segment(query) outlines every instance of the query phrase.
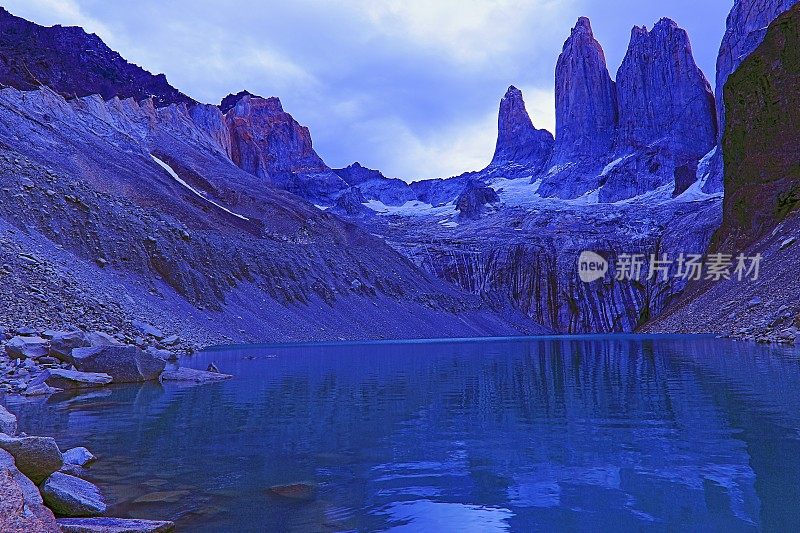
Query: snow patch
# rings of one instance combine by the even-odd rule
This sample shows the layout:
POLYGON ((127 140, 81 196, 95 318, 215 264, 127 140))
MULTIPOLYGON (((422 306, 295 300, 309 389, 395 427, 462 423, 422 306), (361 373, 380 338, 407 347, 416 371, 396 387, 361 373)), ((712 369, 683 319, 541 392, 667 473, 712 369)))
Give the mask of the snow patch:
POLYGON ((250 220, 246 217, 236 213, 207 198, 204 194, 191 186, 177 175, 173 168, 168 164, 155 156, 151 154, 152 159, 169 173, 176 181, 196 195, 209 203, 236 217, 246 221, 250 220))
POLYGON ((626 159, 627 156, 623 156, 611 162, 604 167, 600 175, 600 177, 604 177, 605 176, 619 164, 626 159))
POLYGON ((454 215, 456 212, 454 204, 450 203, 435 207, 431 204, 423 202, 418 200, 408 201, 399 206, 393 206, 387 205, 375 198, 361 204, 381 215, 395 215, 412 217, 421 216, 439 216, 444 217, 454 215))

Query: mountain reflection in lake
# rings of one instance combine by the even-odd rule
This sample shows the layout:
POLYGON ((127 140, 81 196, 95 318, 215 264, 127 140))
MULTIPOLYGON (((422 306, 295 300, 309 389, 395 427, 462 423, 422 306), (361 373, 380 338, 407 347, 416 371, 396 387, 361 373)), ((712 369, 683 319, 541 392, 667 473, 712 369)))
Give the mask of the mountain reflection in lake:
POLYGON ((110 515, 176 520, 180 531, 379 531, 513 531, 569 529, 639 530, 643 527, 739 530, 800 528, 800 361, 796 350, 693 337, 596 336, 592 337, 233 348, 202 353, 183 363, 203 370, 211 360, 236 379, 203 386, 173 385, 118 386, 73 397, 66 395, 9 405, 19 415, 21 431, 55 436, 63 449, 84 444, 100 458, 88 473, 113 503, 110 515), (276 497, 270 486, 308 482, 316 492, 308 499, 276 497))

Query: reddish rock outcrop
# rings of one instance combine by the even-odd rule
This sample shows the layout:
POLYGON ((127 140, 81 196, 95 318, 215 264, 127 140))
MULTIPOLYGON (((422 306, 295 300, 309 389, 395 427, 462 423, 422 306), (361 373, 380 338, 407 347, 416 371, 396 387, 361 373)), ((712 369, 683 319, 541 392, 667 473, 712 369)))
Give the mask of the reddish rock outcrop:
POLYGON ((225 120, 229 131, 231 147, 230 156, 234 163, 245 171, 262 178, 267 182, 312 201, 325 201, 347 187, 346 183, 326 165, 314 150, 308 128, 299 124, 291 115, 283 110, 280 100, 275 97, 263 98, 244 92, 226 98, 223 102, 223 109, 227 109, 225 120))

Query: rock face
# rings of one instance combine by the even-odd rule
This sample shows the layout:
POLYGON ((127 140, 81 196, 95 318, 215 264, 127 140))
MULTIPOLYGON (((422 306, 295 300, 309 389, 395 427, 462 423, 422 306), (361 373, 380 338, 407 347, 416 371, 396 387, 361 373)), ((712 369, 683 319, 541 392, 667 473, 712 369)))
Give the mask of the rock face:
POLYGON ((4 533, 57 533, 61 531, 51 510, 44 506, 42 498, 37 488, 32 481, 23 475, 15 465, 13 456, 4 450, 0 449, 0 530, 4 533))
POLYGON ((234 163, 247 172, 262 178, 268 183, 287 190, 312 201, 325 202, 347 187, 346 183, 326 165, 314 150, 309 130, 297 123, 292 116, 284 111, 278 98, 264 98, 241 93, 232 98, 228 97, 224 107, 229 108, 225 116, 231 139, 231 157, 234 163))
POLYGON ((663 143, 676 154, 695 160, 703 156, 716 144, 716 116, 713 92, 707 80, 695 63, 687 33, 672 20, 664 18, 655 24, 650 32, 644 27, 634 27, 626 55, 617 73, 616 84, 619 109, 619 121, 616 144, 618 150, 635 149, 657 142, 663 143))
POLYGON ((725 176, 725 194, 722 225, 715 239, 717 245, 725 250, 738 251, 772 231, 785 217, 800 205, 800 128, 800 35, 800 6, 796 5, 772 24, 763 41, 729 78, 724 91, 725 105, 728 111, 723 144, 725 176))
POLYGON ((500 200, 498 194, 491 188, 476 182, 470 182, 456 200, 456 208, 462 217, 469 218, 476 218, 480 216, 486 205, 499 202, 500 200))
MULTIPOLYGON (((762 42, 768 26, 779 15, 795 4, 799 0, 735 0, 727 19, 726 28, 717 59, 716 86, 716 104, 718 116, 718 144, 721 145, 726 119, 726 109, 724 99, 724 88, 729 77, 757 46, 762 42)), ((723 191, 723 162, 722 151, 718 150, 710 162, 709 175, 702 190, 711 193, 723 191)))
POLYGON ((496 146, 491 165, 496 166, 511 162, 524 165, 527 171, 537 173, 544 169, 550 158, 553 150, 554 140, 550 131, 536 129, 526 109, 521 91, 512 85, 508 89, 500 104, 498 119, 498 134, 496 146))
POLYGON ((63 533, 169 533, 175 530, 174 522, 100 517, 94 518, 58 518, 57 523, 63 533))
MULTIPOLYGON (((746 257, 762 256, 757 278, 723 280, 714 283, 701 281, 694 283, 680 299, 648 327, 651 331, 693 333, 711 333, 764 342, 798 343, 800 285, 794 265, 800 264, 800 247, 796 244, 800 231, 800 175, 800 137, 797 126, 800 121, 800 3, 770 24, 762 40, 728 79, 723 92, 727 111, 723 141, 725 194, 722 221, 710 248, 711 252, 742 254, 746 257)), ((763 2, 741 2, 757 12, 765 6, 763 2)), ((737 2, 738 8, 748 11, 737 2)))
POLYGON ((104 498, 97 487, 91 483, 80 478, 59 472, 55 472, 41 485, 41 493, 45 503, 58 515, 69 517, 89 517, 105 513, 107 508, 104 498))
POLYGON ((13 455, 18 469, 36 484, 40 483, 63 465, 62 455, 54 439, 49 437, 10 437, 4 434, 0 434, 0 448, 13 455))
POLYGON ((164 360, 152 354, 133 346, 94 346, 96 347, 78 348, 72 351, 72 356, 75 367, 84 372, 105 374, 110 375, 114 383, 131 383, 157 380, 167 364, 164 360))
POLYGON ((727 18, 726 31, 723 37, 717 60, 716 86, 717 90, 717 107, 719 111, 719 129, 720 139, 725 128, 726 110, 723 98, 725 86, 729 77, 738 67, 761 43, 771 22, 798 2, 798 0, 734 0, 734 4, 727 18))
POLYGON ((615 144, 616 164, 607 167, 602 176, 599 196, 600 202, 612 202, 640 195, 667 185, 673 185, 673 190, 685 190, 695 179, 699 160, 714 147, 716 140, 716 119, 714 98, 709 83, 695 63, 687 34, 671 20, 665 18, 656 23, 650 32, 644 27, 634 27, 627 53, 617 73, 616 84, 619 109, 619 123, 615 144))
POLYGON ((156 105, 161 106, 177 103, 194 104, 193 100, 169 85, 164 75, 153 75, 137 66, 126 61, 117 53, 108 48, 97 35, 85 33, 81 28, 56 26, 46 28, 14 16, 0 7, 0 83, 24 90, 32 90, 44 84, 69 97, 99 94, 106 100, 116 97, 125 98, 131 97, 142 100, 152 96, 156 105))
POLYGON ((615 85, 609 74, 603 50, 594 37, 589 19, 581 17, 566 41, 556 66, 556 130, 554 164, 572 162, 580 159, 608 155, 613 145, 617 122, 617 101, 615 85))

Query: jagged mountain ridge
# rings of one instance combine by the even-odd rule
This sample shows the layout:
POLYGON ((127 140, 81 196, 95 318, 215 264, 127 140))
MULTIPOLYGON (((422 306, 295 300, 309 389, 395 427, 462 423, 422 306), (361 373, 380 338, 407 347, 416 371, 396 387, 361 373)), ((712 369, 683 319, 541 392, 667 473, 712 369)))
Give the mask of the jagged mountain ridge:
POLYGON ((98 94, 107 100, 113 97, 142 99, 151 98, 157 107, 178 103, 195 104, 194 100, 171 86, 163 74, 154 75, 133 64, 129 63, 116 52, 107 47, 98 36, 86 33, 82 28, 56 26, 47 28, 12 15, 0 6, 0 83, 24 90, 30 90, 45 85, 68 97, 98 94))

